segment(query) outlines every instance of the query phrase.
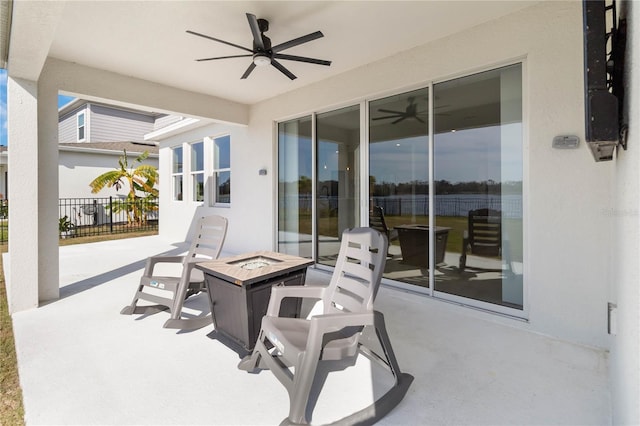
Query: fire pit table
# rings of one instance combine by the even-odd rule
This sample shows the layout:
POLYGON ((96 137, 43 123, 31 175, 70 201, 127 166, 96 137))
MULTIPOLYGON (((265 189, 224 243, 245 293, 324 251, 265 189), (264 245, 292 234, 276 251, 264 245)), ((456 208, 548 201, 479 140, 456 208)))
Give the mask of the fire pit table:
MULTIPOLYGON (((236 256, 198 263, 197 268, 204 272, 215 330, 208 336, 218 339, 232 348, 242 356, 252 351, 260 331, 262 317, 266 314, 272 285, 304 285, 307 267, 315 263, 310 259, 268 251, 258 251, 236 256)), ((300 313, 301 299, 285 299, 281 306, 280 316, 298 317, 300 313)))

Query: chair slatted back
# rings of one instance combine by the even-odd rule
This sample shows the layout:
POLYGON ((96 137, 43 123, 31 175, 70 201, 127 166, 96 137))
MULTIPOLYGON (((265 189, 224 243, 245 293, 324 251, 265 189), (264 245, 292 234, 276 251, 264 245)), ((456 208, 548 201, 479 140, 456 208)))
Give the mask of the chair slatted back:
POLYGON ((469 243, 473 254, 488 256, 496 256, 500 255, 502 240, 502 220, 501 211, 486 208, 469 211, 468 215, 469 237, 469 243))
POLYGON ((227 219, 221 216, 215 215, 200 218, 197 225, 196 233, 193 240, 188 254, 187 259, 197 258, 210 259, 217 259, 222 248, 226 235, 228 223, 227 219))
POLYGON ((374 206, 369 213, 369 227, 374 229, 380 232, 389 237, 389 230, 385 220, 383 208, 379 206, 374 206))
POLYGON ((371 228, 353 228, 344 232, 336 265, 329 286, 329 296, 324 302, 324 313, 339 312, 364 312, 373 310, 373 303, 378 290, 385 264, 388 243, 385 235, 371 228))

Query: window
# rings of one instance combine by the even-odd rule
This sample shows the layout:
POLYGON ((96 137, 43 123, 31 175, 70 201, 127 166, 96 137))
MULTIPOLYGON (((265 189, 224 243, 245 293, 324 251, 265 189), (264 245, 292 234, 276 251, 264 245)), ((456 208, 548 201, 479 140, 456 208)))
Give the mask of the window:
POLYGON ((230 204, 231 197, 230 176, 231 171, 230 166, 230 135, 225 135, 214 139, 213 165, 213 189, 212 204, 230 204))
POLYGON ((82 111, 77 114, 76 119, 77 117, 77 141, 80 142, 85 141, 86 137, 86 121, 85 123, 86 115, 86 111, 82 111))
POLYGON ((192 188, 192 200, 195 201, 200 202, 204 201, 204 157, 203 153, 204 143, 202 142, 191 143, 191 152, 190 165, 192 188))
POLYGON ((173 201, 181 201, 183 198, 183 147, 176 147, 172 149, 172 170, 173 192, 173 201))

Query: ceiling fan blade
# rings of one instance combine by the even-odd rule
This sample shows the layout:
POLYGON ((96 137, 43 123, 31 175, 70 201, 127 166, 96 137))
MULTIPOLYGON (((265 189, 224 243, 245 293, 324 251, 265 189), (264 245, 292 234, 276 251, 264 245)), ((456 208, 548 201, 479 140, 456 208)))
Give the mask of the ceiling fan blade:
POLYGON ((215 57, 210 58, 206 58, 196 59, 196 61, 208 61, 221 59, 236 58, 247 57, 251 57, 254 55, 235 55, 231 56, 215 57))
POLYGON ((272 47, 272 51, 275 53, 313 40, 323 37, 322 31, 316 31, 316 32, 294 39, 272 47))
POLYGON ((321 60, 312 58, 296 56, 292 55, 280 54, 274 54, 273 57, 279 59, 303 62, 314 64, 330 66, 332 61, 321 60))
POLYGON ((425 120, 422 119, 417 116, 414 116, 415 119, 421 123, 426 124, 425 120))
POLYGON ((393 114, 399 115, 403 115, 406 113, 403 111, 399 111, 384 109, 378 109, 379 112, 381 112, 393 114))
POLYGON ((244 50, 253 54, 253 50, 246 48, 242 46, 219 39, 213 37, 198 33, 193 31, 187 30, 186 32, 190 34, 198 36, 212 40, 221 43, 235 47, 244 50))
POLYGON ((254 44, 257 48, 264 51, 265 49, 264 42, 263 44, 262 34, 259 27, 256 16, 247 12, 246 14, 253 37, 254 44))
POLYGON ((256 65, 252 62, 246 70, 244 74, 242 75, 241 79, 246 79, 256 67, 256 65))
POLYGON ((274 59, 271 60, 271 65, 272 65, 292 80, 296 79, 297 77, 288 70, 281 64, 274 59))
POLYGON ((386 119, 396 118, 403 117, 402 115, 393 115, 391 116, 387 116, 372 118, 373 121, 379 120, 386 119))
POLYGON ((396 124, 406 119, 408 117, 404 116, 392 122, 391 124, 396 124))

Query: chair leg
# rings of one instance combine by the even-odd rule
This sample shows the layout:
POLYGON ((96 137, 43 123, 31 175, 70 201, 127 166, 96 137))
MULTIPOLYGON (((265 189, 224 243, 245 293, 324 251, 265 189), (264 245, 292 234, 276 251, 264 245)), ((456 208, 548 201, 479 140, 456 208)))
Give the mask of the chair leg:
POLYGON ((318 345, 312 343, 311 348, 308 348, 303 357, 301 364, 295 368, 295 374, 292 388, 287 388, 290 400, 290 408, 288 421, 297 424, 309 424, 308 420, 306 416, 308 403, 311 389, 315 378, 320 354, 320 349, 318 345))

